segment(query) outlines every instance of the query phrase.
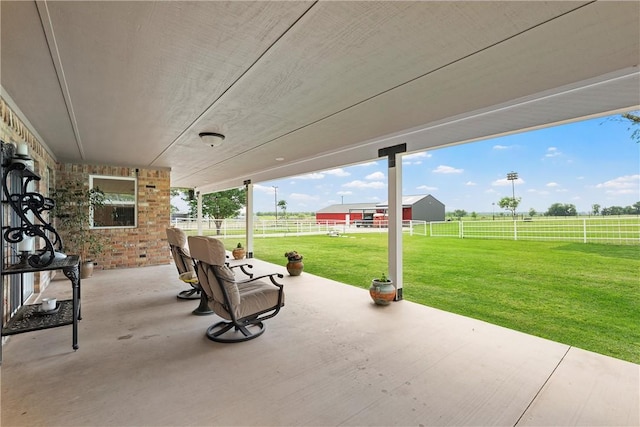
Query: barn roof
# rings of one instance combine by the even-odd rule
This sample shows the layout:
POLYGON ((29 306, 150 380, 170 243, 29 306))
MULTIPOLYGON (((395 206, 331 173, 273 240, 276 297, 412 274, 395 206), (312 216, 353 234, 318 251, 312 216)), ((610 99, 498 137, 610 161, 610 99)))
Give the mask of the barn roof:
POLYGON ((316 212, 319 213, 348 213, 351 211, 355 210, 359 211, 366 210, 376 211, 376 205, 372 203, 351 203, 349 204, 335 204, 321 209, 316 212))
MULTIPOLYGON (((414 205, 421 200, 425 198, 430 197, 438 201, 436 198, 429 194, 430 195, 411 195, 403 196, 402 199, 402 205, 405 206, 410 206, 414 205)), ((384 202, 376 205, 377 208, 384 208, 388 207, 388 201, 384 202)))

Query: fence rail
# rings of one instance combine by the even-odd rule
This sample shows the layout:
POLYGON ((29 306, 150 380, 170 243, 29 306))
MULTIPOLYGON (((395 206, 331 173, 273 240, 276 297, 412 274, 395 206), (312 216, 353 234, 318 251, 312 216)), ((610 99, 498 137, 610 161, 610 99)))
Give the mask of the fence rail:
MULTIPOLYGON (((351 233, 362 233, 369 232, 386 233, 388 229, 386 222, 376 227, 359 227, 352 221, 348 223, 344 221, 321 220, 308 219, 304 220, 286 219, 288 220, 260 220, 254 221, 254 228, 253 232, 255 237, 285 236, 294 235, 330 234, 335 235, 351 233)), ((242 219, 226 219, 222 220, 208 219, 202 219, 203 234, 213 234, 225 237, 246 236, 246 222, 242 219)), ((403 231, 407 233, 428 236, 428 223, 424 221, 414 221, 403 221, 403 231)), ((186 230, 198 230, 197 220, 193 218, 176 218, 171 221, 173 226, 186 230)))
POLYGON ((551 219, 539 219, 483 221, 463 221, 431 222, 429 229, 430 236, 437 237, 449 237, 495 239, 526 240, 545 240, 574 241, 586 243, 593 242, 625 244, 640 244, 640 217, 636 216, 618 217, 551 219))

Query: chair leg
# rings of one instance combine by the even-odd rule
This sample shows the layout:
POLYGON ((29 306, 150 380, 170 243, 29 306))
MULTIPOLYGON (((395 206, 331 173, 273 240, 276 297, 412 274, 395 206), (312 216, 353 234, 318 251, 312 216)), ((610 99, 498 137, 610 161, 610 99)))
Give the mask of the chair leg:
POLYGON ((207 328, 206 337, 213 341, 224 343, 234 343, 247 341, 259 337, 265 330, 265 326, 261 321, 253 324, 236 326, 233 322, 221 321, 207 328), (233 328, 232 332, 229 331, 233 328))
POLYGON ((193 309, 192 314, 200 316, 209 315, 210 315, 214 314, 213 310, 209 307, 207 297, 205 293, 200 291, 199 290, 200 298, 200 303, 198 307, 194 310, 193 309))
POLYGON ((182 291, 178 293, 177 298, 180 299, 191 300, 200 298, 200 292, 199 290, 195 288, 190 288, 192 289, 182 291))

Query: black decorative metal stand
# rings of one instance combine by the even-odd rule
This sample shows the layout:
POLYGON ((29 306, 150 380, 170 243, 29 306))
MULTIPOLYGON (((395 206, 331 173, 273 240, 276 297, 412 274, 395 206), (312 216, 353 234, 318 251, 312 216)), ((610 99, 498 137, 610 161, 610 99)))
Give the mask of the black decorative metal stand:
MULTIPOLYGON (((41 248, 34 251, 22 251, 19 255, 19 263, 5 265, 4 249, 9 246, 2 242, 2 257, 0 257, 0 272, 2 276, 23 274, 44 271, 61 270, 70 281, 72 286, 72 299, 60 301, 55 313, 42 315, 40 304, 32 305, 22 305, 4 325, 4 284, 0 284, 0 322, 2 322, 1 335, 10 335, 72 324, 72 348, 78 350, 78 323, 81 318, 80 300, 81 296, 80 260, 78 255, 65 255, 62 251, 62 240, 50 222, 45 220, 43 213, 52 209, 55 205, 53 200, 38 193, 28 191, 29 183, 41 179, 29 166, 31 159, 24 155, 16 155, 14 145, 1 142, 2 183, 3 191, 2 210, 0 221, 4 242, 11 244, 19 244, 26 238, 39 238, 41 248), (4 210, 9 205, 20 221, 20 226, 4 226, 1 222, 5 216, 4 210), (15 174, 21 178, 21 187, 19 192, 11 192, 10 177, 15 174)), ((2 360, 2 351, 0 345, 0 363, 2 360)), ((20 304, 24 301, 21 294, 20 304)))
MULTIPOLYGON (((4 196, 6 201, 20 219, 21 224, 15 227, 5 226, 3 234, 5 241, 9 243, 20 243, 26 238, 36 237, 41 239, 44 247, 32 254, 24 253, 20 254, 21 262, 35 268, 48 266, 56 259, 61 259, 67 256, 62 253, 62 241, 59 235, 52 225, 44 219, 42 214, 46 211, 50 211, 56 205, 53 200, 38 193, 28 191, 29 182, 40 180, 40 176, 26 166, 31 158, 14 154, 7 158, 3 156, 5 160, 2 182, 4 196), (11 193, 9 181, 11 174, 16 174, 22 178, 22 190, 18 193, 11 193), (31 219, 29 214, 33 214, 33 220, 31 219)), ((12 151, 13 144, 3 144, 3 153, 12 151)))

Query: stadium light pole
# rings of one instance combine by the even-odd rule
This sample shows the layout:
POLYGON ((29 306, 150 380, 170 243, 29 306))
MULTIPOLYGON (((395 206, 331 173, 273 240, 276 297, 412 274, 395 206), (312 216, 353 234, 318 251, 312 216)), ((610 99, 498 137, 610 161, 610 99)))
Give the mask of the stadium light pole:
POLYGON ((511 181, 512 183, 512 198, 514 206, 513 215, 515 219, 516 212, 515 205, 515 186, 514 181, 518 179, 518 173, 511 171, 513 172, 508 173, 507 176, 507 180, 511 181))

